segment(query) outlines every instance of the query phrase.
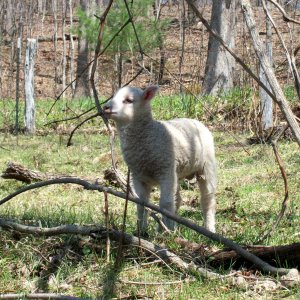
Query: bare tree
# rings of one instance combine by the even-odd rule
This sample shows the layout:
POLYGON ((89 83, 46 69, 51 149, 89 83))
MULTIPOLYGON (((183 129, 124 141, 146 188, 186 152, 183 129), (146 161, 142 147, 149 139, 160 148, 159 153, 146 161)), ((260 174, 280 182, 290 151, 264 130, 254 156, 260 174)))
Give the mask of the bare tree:
MULTIPOLYGON (((72 82, 71 87, 72 93, 71 91, 72 97, 73 97, 75 89, 75 84, 73 83, 74 75, 74 44, 72 31, 70 29, 70 82, 72 82)), ((73 7, 72 0, 68 0, 69 11, 70 27, 73 28, 73 7)))
MULTIPOLYGON (((77 78, 74 95, 73 98, 87 97, 91 97, 89 78, 89 68, 87 68, 87 67, 89 60, 89 50, 88 41, 82 37, 78 37, 78 50, 77 67, 76 74, 77 78)), ((88 13, 89 9, 89 0, 80 0, 80 3, 81 9, 88 13)))
MULTIPOLYGON (((66 87, 66 47, 65 26, 66 28, 66 17, 67 5, 66 1, 63 1, 61 5, 62 5, 61 9, 62 19, 62 32, 61 30, 62 36, 63 47, 62 60, 62 90, 64 91, 66 87)), ((63 98, 65 96, 64 92, 63 94, 63 98)))
MULTIPOLYGON (((208 52, 203 83, 203 94, 216 94, 222 91, 225 91, 233 87, 233 70, 235 65, 235 61, 229 53, 223 49, 219 41, 210 33, 208 48, 208 52)), ((229 0, 225 1, 221 0, 213 0, 211 19, 211 28, 218 34, 232 50, 235 45, 235 32, 236 16, 235 12, 236 6, 236 0, 229 0)))

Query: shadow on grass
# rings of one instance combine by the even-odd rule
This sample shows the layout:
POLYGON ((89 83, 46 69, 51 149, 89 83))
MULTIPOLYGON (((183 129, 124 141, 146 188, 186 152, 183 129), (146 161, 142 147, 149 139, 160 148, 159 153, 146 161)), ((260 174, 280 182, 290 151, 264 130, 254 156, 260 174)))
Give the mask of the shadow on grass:
POLYGON ((117 283, 122 269, 122 263, 111 263, 107 266, 107 270, 105 276, 103 280, 102 291, 102 293, 98 299, 110 299, 114 297, 115 296, 116 288, 117 283))
POLYGON ((43 259, 43 263, 39 267, 37 286, 37 289, 42 292, 48 292, 52 289, 49 286, 51 277, 55 277, 60 270, 64 268, 63 265, 66 261, 66 260, 71 261, 73 266, 75 266, 82 261, 84 256, 82 247, 79 244, 79 240, 75 237, 71 237, 64 240, 60 240, 60 242, 50 246, 47 250, 47 257, 44 255, 42 255, 43 259), (70 253, 72 253, 72 257, 70 257, 70 253))

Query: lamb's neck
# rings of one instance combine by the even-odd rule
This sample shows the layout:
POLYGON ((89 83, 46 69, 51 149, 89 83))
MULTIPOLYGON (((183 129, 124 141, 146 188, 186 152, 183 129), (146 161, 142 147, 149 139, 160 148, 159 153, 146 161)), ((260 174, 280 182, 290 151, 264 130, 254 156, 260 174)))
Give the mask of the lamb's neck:
POLYGON ((131 147, 134 145, 140 144, 142 140, 147 139, 148 135, 152 133, 153 131, 153 127, 155 123, 151 115, 145 115, 142 117, 136 118, 129 123, 129 124, 121 126, 118 126, 118 130, 121 142, 121 146, 124 150, 128 148, 126 147, 131 147))
POLYGON ((130 123, 126 124, 119 124, 118 123, 117 128, 120 134, 124 135, 130 135, 138 133, 141 133, 146 129, 152 126, 154 121, 151 112, 147 112, 147 113, 140 114, 134 117, 132 121, 130 123))

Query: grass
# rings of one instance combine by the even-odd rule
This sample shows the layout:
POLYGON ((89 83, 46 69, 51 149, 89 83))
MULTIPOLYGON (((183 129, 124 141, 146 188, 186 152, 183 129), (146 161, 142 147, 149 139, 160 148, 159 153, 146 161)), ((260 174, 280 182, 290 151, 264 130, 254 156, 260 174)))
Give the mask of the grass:
MULTIPOLYGON (((141 296, 157 299, 264 299, 289 297, 296 299, 300 294, 299 288, 269 291, 252 287, 242 288, 220 281, 210 281, 199 278, 195 281, 174 284, 150 285, 134 285, 127 281, 154 282, 165 283, 182 279, 183 275, 171 265, 169 269, 161 265, 153 265, 149 267, 137 267, 137 263, 147 262, 147 256, 140 257, 138 249, 127 248, 124 252, 126 262, 117 273, 112 266, 116 255, 116 244, 112 244, 111 263, 106 263, 105 243, 92 244, 89 238, 64 235, 57 237, 40 238, 11 232, 0 231, 0 293, 45 291, 73 295, 80 297, 122 297, 129 296, 137 298, 141 296)), ((280 208, 284 193, 283 181, 271 147, 267 145, 245 145, 249 153, 226 132, 215 131, 215 136, 219 173, 217 224, 217 231, 241 244, 254 244, 275 220, 280 208)), ((93 106, 89 99, 76 102, 60 102, 48 118, 45 113, 52 106, 49 101, 37 102, 38 112, 37 126, 40 134, 33 136, 20 135, 16 136, 9 133, 10 126, 13 122, 13 102, 7 101, 0 102, 1 110, 0 118, 5 125, 1 134, 0 169, 4 170, 8 161, 16 161, 30 168, 44 172, 64 174, 103 180, 103 171, 110 166, 108 137, 101 128, 102 124, 99 120, 95 120, 84 127, 74 137, 73 146, 66 148, 67 134, 75 123, 47 129, 41 126, 51 119, 61 119, 67 116, 67 109, 72 115, 93 106)), ((0 207, 0 216, 23 223, 47 227, 65 224, 104 224, 103 210, 104 200, 103 195, 70 185, 47 187, 28 192, 19 196, 0 207)), ((279 245, 299 242, 300 215, 299 211, 300 195, 300 163, 299 148, 295 143, 288 141, 280 141, 279 150, 288 178, 290 201, 287 213, 272 236, 263 243, 267 245, 279 245)), ((174 240, 175 236, 181 236, 192 241, 216 248, 220 246, 179 225, 175 235, 167 237, 156 233, 156 224, 151 219, 149 232, 151 240, 158 244, 163 244, 184 258, 188 254, 174 240)), ((202 224, 202 216, 199 209, 199 197, 197 189, 186 188, 181 191, 184 203, 179 212, 181 216, 187 217, 198 223, 202 224)), ((156 117, 170 118, 190 115, 184 108, 182 101, 178 96, 176 105, 171 102, 171 98, 160 99, 156 102, 166 106, 154 104, 154 113, 156 117)), ((109 195, 109 209, 111 225, 121 228, 124 201, 109 195)), ((12 180, 0 179, 0 199, 24 184, 12 180)), ((127 231, 132 234, 135 230, 135 206, 129 203, 127 231)), ((116 144, 118 162, 122 170, 126 170, 116 144)), ((236 134, 239 140, 243 143, 248 136, 236 134)), ((154 191, 153 200, 158 201, 158 192, 154 191)), ((227 272, 221 268, 217 272, 227 272)))

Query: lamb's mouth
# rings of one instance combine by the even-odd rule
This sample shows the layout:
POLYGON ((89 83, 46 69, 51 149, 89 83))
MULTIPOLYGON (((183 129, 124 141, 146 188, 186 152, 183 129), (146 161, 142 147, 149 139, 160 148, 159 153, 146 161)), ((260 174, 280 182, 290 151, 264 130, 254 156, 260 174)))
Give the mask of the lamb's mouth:
POLYGON ((104 109, 103 112, 104 115, 109 118, 110 116, 115 114, 117 113, 109 110, 104 109))

